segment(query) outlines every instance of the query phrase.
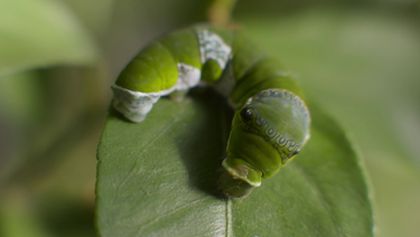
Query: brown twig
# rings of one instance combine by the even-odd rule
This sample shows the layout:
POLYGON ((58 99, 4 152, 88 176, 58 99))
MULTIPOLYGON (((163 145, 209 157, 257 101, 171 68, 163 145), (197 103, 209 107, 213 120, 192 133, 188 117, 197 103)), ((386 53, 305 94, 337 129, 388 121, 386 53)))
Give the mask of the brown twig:
POLYGON ((227 26, 231 24, 231 14, 237 0, 213 0, 213 1, 210 6, 208 12, 208 19, 211 24, 221 26, 227 26))

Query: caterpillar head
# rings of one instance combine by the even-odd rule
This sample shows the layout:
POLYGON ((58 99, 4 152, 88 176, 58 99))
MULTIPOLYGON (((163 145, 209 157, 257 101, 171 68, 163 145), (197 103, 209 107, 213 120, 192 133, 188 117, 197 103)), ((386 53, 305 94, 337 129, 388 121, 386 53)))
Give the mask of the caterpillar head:
POLYGON ((226 195, 234 197, 240 197, 245 195, 251 191, 254 187, 260 186, 262 180, 273 175, 293 157, 300 151, 309 137, 310 117, 306 106, 302 100, 294 94, 286 90, 276 89, 268 89, 260 92, 251 98, 235 113, 227 148, 227 157, 223 162, 224 170, 220 180, 222 190, 226 195))

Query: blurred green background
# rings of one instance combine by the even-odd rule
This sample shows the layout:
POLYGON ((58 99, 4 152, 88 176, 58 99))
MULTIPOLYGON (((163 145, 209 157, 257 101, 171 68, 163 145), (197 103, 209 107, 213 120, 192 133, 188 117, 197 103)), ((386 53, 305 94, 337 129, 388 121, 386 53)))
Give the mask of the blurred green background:
MULTIPOLYGON (((110 86, 120 71, 135 53, 147 43, 165 32, 197 22, 206 20, 210 1, 180 0, 118 0, 61 0, 0 0, 0 236, 10 237, 53 236, 95 236, 94 219, 96 147, 107 112, 111 96, 110 86)), ((417 236, 420 223, 420 51, 420 2, 416 0, 360 0, 346 1, 238 0, 233 16, 234 21, 255 41, 264 49, 280 59, 300 80, 309 98, 316 101, 345 127, 362 157, 372 189, 376 222, 376 235, 382 237, 417 236)))

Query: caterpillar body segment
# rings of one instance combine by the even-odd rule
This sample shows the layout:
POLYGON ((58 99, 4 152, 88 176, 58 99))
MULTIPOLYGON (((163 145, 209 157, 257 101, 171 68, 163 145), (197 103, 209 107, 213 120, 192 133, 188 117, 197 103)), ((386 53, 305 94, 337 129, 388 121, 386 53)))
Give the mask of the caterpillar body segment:
POLYGON ((220 180, 220 188, 229 197, 241 197, 246 195, 255 187, 260 186, 263 180, 274 175, 292 158, 298 153, 309 138, 310 114, 303 100, 303 93, 293 77, 275 60, 266 56, 236 31, 208 27, 198 26, 173 32, 151 44, 137 54, 121 73, 113 87, 114 94, 113 107, 128 119, 134 122, 141 122, 160 97, 172 94, 182 94, 199 84, 212 85, 228 98, 235 110, 226 151, 227 156, 222 163, 223 170, 220 180))

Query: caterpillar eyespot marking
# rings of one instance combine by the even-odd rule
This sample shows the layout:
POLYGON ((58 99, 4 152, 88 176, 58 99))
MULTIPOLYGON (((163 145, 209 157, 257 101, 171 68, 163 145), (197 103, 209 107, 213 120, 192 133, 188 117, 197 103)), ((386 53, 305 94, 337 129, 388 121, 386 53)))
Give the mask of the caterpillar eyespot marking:
POLYGON ((301 151, 310 136, 310 113, 304 101, 302 92, 292 75, 273 59, 253 47, 249 47, 249 42, 237 31, 200 25, 176 31, 154 41, 137 54, 121 72, 112 88, 114 93, 113 107, 132 122, 142 122, 160 97, 186 91, 198 85, 207 85, 213 87, 226 97, 235 111, 226 149, 226 157, 222 163, 223 170, 219 180, 219 187, 226 196, 233 197, 243 197, 262 184, 263 180, 275 175, 287 162, 301 151))

